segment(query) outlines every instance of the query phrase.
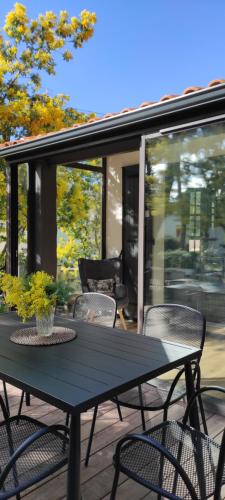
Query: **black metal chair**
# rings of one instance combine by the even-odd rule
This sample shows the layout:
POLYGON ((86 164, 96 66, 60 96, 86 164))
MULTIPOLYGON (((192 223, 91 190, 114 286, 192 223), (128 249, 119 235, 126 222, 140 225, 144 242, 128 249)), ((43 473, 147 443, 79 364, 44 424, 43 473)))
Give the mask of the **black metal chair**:
POLYGON ((20 493, 29 487, 35 484, 54 473, 67 464, 67 446, 65 446, 69 441, 67 437, 68 430, 65 426, 59 425, 48 426, 32 418, 25 416, 21 416, 9 417, 7 410, 2 397, 0 395, 0 405, 4 419, 0 424, 0 445, 1 449, 0 458, 0 496, 1 500, 5 500, 15 496, 17 500, 20 500, 20 493))
POLYGON ((205 500, 210 497, 220 500, 221 489, 225 482, 225 429, 220 444, 205 434, 187 425, 188 417, 194 401, 205 392, 214 390, 225 394, 225 388, 211 386, 202 388, 196 392, 189 402, 182 421, 167 421, 162 423, 142 434, 129 435, 120 440, 117 446, 114 459, 115 475, 110 500, 115 500, 119 476, 120 472, 158 494, 158 498, 167 498, 173 500, 205 500))
POLYGON ((88 292, 80 295, 76 297, 73 308, 73 317, 74 319, 91 323, 95 323, 99 325, 111 327, 115 327, 117 307, 116 302, 113 298, 103 294, 94 292, 88 292))
POLYGON ((124 319, 123 310, 128 304, 128 291, 126 285, 123 284, 123 261, 121 257, 98 260, 86 259, 82 258, 78 260, 79 271, 82 289, 83 292, 98 292, 109 295, 115 299, 117 304, 117 308, 123 328, 126 329, 126 324, 124 319))
MULTIPOLYGON (((143 331, 143 335, 150 335, 160 340, 166 340, 177 343, 189 345, 203 349, 205 338, 206 322, 202 314, 198 311, 189 307, 175 304, 161 304, 148 307, 145 313, 143 331)), ((184 372, 183 366, 181 367, 172 382, 159 379, 154 379, 131 390, 121 394, 117 398, 115 402, 121 406, 140 410, 141 414, 143 430, 145 430, 145 411, 154 411, 163 410, 163 421, 167 420, 168 409, 171 405, 184 398, 186 394, 186 389, 185 382, 180 379, 184 372), (155 388, 156 401, 149 401, 149 391, 144 390, 150 386, 155 388)), ((198 376, 198 364, 193 362, 193 375, 197 384, 198 376)), ((203 414, 204 426, 206 432, 206 424, 203 414)))
MULTIPOLYGON (((113 327, 115 326, 117 308, 116 301, 112 298, 106 295, 98 293, 92 292, 94 293, 89 292, 78 296, 75 301, 73 311, 73 316, 76 320, 89 322, 104 326, 113 327)), ((95 406, 93 416, 87 449, 86 453, 85 464, 87 467, 89 460, 95 426, 98 410, 98 406, 95 406)), ((118 410, 119 417, 122 421, 122 416, 119 406, 115 398, 115 400, 118 410)), ((69 419, 69 414, 67 414, 66 424, 68 427, 69 419)))

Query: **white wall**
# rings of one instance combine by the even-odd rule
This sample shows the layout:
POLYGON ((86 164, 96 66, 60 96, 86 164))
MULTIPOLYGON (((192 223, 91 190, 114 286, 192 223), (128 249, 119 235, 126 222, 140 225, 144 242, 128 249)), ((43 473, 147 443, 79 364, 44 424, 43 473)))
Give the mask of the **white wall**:
POLYGON ((118 256, 122 248, 122 167, 127 166, 135 165, 139 164, 139 150, 134 152, 126 153, 110 156, 107 159, 107 179, 106 184, 107 194, 106 217, 106 253, 107 257, 118 256))

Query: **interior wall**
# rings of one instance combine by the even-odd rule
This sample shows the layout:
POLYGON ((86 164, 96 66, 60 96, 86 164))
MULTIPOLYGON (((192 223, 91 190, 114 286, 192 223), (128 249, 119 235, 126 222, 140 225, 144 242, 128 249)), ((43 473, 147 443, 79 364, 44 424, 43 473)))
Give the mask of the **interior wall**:
POLYGON ((118 256, 122 249, 122 168, 126 166, 136 165, 139 164, 139 151, 120 154, 107 157, 106 189, 107 194, 106 203, 106 253, 107 257, 111 257, 118 256))

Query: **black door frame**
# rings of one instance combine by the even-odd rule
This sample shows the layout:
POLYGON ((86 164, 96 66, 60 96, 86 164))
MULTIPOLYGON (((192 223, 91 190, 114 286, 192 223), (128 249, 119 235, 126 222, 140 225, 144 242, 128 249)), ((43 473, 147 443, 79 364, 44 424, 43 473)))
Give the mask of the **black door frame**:
MULTIPOLYGON (((124 223, 124 219, 125 207, 124 209, 125 202, 125 198, 126 194, 125 189, 125 175, 126 169, 137 169, 138 177, 138 184, 139 182, 139 164, 137 163, 129 165, 127 165, 123 166, 122 169, 122 253, 124 253, 125 245, 124 223)), ((138 271, 137 273, 137 302, 138 300, 138 271)), ((137 316, 138 314, 138 302, 137 304, 137 316)), ((137 265, 138 263, 138 255, 137 257, 137 265)), ((137 186, 137 189, 139 189, 139 186, 137 186)), ((138 243, 138 237, 137 239, 137 245, 138 243)))

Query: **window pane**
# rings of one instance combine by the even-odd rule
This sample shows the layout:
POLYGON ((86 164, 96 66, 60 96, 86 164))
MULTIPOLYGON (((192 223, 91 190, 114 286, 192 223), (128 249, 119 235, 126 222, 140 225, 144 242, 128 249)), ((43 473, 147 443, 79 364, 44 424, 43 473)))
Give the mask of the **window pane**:
POLYGON ((168 303, 184 304, 201 310, 206 317, 209 338, 206 350, 207 362, 203 363, 203 377, 214 379, 219 378, 225 383, 225 370, 224 363, 220 362, 220 342, 225 342, 225 125, 219 124, 148 140, 146 147, 145 202, 146 211, 145 228, 145 304, 168 303))
POLYGON ((27 197, 28 175, 28 168, 27 164, 22 164, 18 166, 18 274, 22 275, 27 273, 27 197))
POLYGON ((5 270, 6 268, 6 244, 7 232, 6 228, 7 212, 7 193, 6 172, 6 168, 4 164, 5 163, 1 163, 0 168, 0 270, 5 270))
POLYGON ((80 291, 80 285, 78 269, 78 259, 82 257, 96 259, 101 258, 101 227, 102 205, 102 174, 100 173, 81 169, 58 166, 57 169, 57 253, 58 275, 73 282, 78 291, 80 291))

